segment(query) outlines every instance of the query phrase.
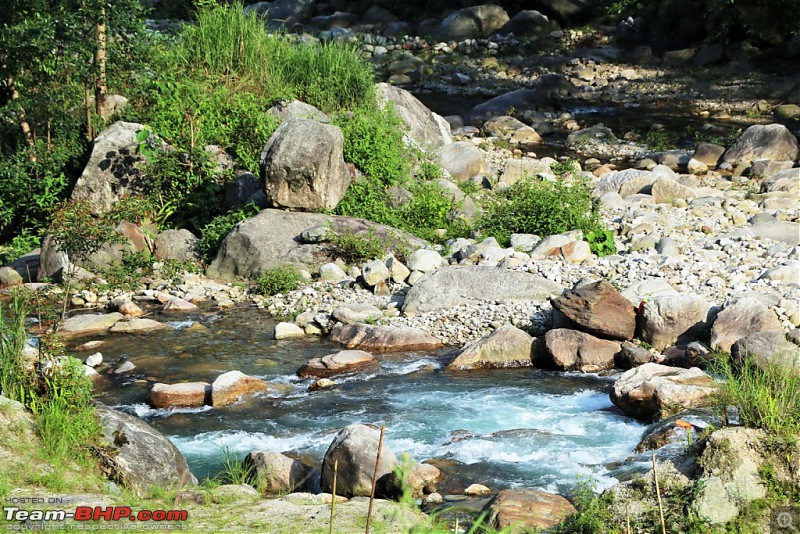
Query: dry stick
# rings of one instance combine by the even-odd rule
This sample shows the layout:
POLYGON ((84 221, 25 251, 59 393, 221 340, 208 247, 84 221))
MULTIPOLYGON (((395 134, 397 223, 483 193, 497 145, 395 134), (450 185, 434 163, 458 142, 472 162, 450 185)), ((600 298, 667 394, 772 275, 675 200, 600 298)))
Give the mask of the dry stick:
POLYGON ((654 475, 655 487, 660 515, 661 527, 662 534, 666 534, 665 521, 663 507, 661 498, 660 493, 657 470, 657 464, 655 454, 653 451, 652 455, 653 471, 654 475))
POLYGON ((332 490, 331 511, 330 515, 329 530, 329 534, 333 534, 334 516, 334 510, 336 498, 336 488, 338 469, 338 459, 336 459, 334 463, 334 470, 332 490))
POLYGON ((627 534, 631 534, 630 514, 629 509, 629 503, 626 503, 626 532, 627 534))
POLYGON ((370 499, 366 524, 365 534, 370 534, 371 518, 377 481, 378 470, 382 447, 385 429, 385 425, 382 425, 380 433, 375 466, 373 475, 370 499))
POLYGON ((458 534, 459 530, 459 519, 457 516, 455 520, 454 531, 453 529, 454 534, 458 534))

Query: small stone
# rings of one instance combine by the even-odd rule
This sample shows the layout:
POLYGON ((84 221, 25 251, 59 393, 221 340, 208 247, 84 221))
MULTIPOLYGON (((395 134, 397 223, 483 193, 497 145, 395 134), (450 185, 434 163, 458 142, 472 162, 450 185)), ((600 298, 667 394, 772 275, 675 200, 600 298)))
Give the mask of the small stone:
POLYGON ((114 374, 122 374, 126 373, 131 372, 136 368, 134 364, 130 361, 126 361, 114 370, 114 374))
POLYGON ((480 484, 474 483, 469 486, 464 490, 464 494, 470 496, 480 496, 487 495, 491 493, 491 489, 485 486, 480 484))
POLYGON ((294 339, 305 337, 305 331, 293 323, 281 322, 275 325, 275 340, 294 339))
POLYGON ((103 355, 99 352, 97 352, 87 357, 86 361, 86 365, 93 368, 99 366, 103 361, 103 355))

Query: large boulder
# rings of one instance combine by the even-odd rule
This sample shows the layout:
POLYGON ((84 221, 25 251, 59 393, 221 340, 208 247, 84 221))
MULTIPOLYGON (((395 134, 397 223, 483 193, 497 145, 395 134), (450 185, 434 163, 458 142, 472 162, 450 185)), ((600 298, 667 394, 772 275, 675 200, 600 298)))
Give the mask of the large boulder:
POLYGON ((157 259, 162 260, 172 259, 182 261, 187 261, 199 259, 199 255, 197 251, 197 245, 198 239, 189 230, 183 229, 168 229, 161 233, 156 237, 154 254, 157 259))
POLYGON ((746 361, 750 361, 760 368, 766 369, 774 365, 791 371, 800 376, 800 347, 787 340, 783 330, 768 330, 749 334, 734 342, 730 349, 733 361, 738 365, 742 365, 746 361))
POLYGON ((447 370, 462 370, 496 368, 520 367, 533 365, 532 354, 535 338, 522 330, 511 325, 503 325, 487 336, 477 340, 464 348, 454 360, 448 365, 447 370))
POLYGON ((282 123, 269 139, 261 155, 260 169, 268 201, 272 207, 308 211, 334 208, 344 195, 351 180, 350 172, 343 158, 343 136, 339 127, 297 117, 282 123))
POLYGON ((244 465, 251 470, 253 477, 258 483, 262 489, 269 493, 288 493, 296 491, 303 487, 309 477, 310 470, 298 460, 290 458, 280 453, 265 451, 252 451, 244 458, 244 465))
MULTIPOLYGON (((329 447, 323 459, 321 478, 322 491, 333 492, 334 467, 338 463, 336 494, 348 497, 371 495, 373 476, 375 472, 380 433, 377 427, 359 424, 346 426, 338 433, 329 447)), ((398 464, 397 456, 383 443, 380 460, 378 463, 376 496, 387 494, 387 485, 391 475, 398 464)))
POLYGON ((421 247, 427 245, 425 241, 392 228, 361 219, 312 213, 300 213, 266 208, 253 217, 241 223, 223 240, 218 255, 206 271, 209 276, 230 280, 240 277, 256 277, 264 270, 288 264, 314 272, 322 265, 332 261, 331 255, 336 251, 331 251, 326 243, 305 243, 301 238, 302 232, 313 227, 328 226, 333 233, 351 233, 364 236, 373 235, 381 239, 388 249, 396 249, 402 246, 421 247))
POLYGON ((488 521, 491 526, 499 530, 512 529, 511 532, 527 531, 537 531, 549 528, 559 523, 577 510, 562 496, 531 489, 515 488, 500 491, 485 507, 483 511, 488 512, 488 521))
POLYGON ((564 289, 561 285, 530 273, 483 266, 447 266, 438 269, 416 283, 406 295, 403 310, 408 313, 424 313, 453 307, 464 304, 491 301, 507 302, 542 301, 561 293, 564 289))
POLYGON ((788 128, 780 124, 771 124, 769 125, 753 125, 747 129, 723 156, 723 161, 728 163, 751 162, 762 159, 782 161, 796 161, 800 155, 800 145, 797 139, 788 128))
POLYGON ((464 123, 480 128, 488 120, 494 117, 507 114, 509 110, 513 110, 513 116, 518 119, 522 119, 525 111, 552 106, 554 102, 554 91, 543 88, 541 89, 518 89, 495 97, 481 104, 477 105, 464 116, 464 123))
POLYGON ((216 407, 228 405, 235 403, 243 399, 257 395, 261 395, 267 392, 268 388, 266 384, 263 380, 247 375, 239 371, 229 371, 221 375, 215 379, 211 386, 211 402, 212 406, 216 407))
POLYGON ((146 160, 139 152, 140 141, 137 136, 145 129, 141 124, 119 121, 114 123, 95 138, 89 159, 71 194, 71 200, 87 200, 95 214, 103 214, 109 211, 115 203, 125 197, 147 193, 146 182, 138 165, 146 160))
POLYGON ((478 39, 487 37, 504 26, 509 20, 509 16, 501 6, 488 4, 469 7, 458 10, 449 15, 433 30, 432 35, 435 40, 442 41, 460 41, 466 39, 478 39))
POLYGON ((614 384, 610 397, 612 402, 628 415, 643 419, 659 419, 673 415, 687 409, 694 409, 704 407, 713 403, 713 397, 717 389, 716 382, 699 368, 682 369, 653 363, 647 363, 624 372, 614 384))
POLYGON ((431 111, 407 90, 384 83, 380 83, 375 86, 378 97, 385 105, 391 101, 394 110, 404 123, 408 130, 406 137, 415 143, 427 149, 433 149, 451 143, 450 126, 444 118, 431 111))
POLYGON ((169 409, 178 408, 192 408, 201 407, 211 403, 211 385, 205 382, 189 382, 185 383, 171 384, 158 383, 154 384, 150 391, 149 397, 151 405, 156 408, 165 408, 169 409))
POLYGON ((516 36, 524 36, 539 33, 548 29, 551 27, 550 20, 544 15, 538 11, 532 10, 522 10, 517 13, 505 24, 496 32, 500 35, 505 35, 512 33, 516 36))
POLYGON ((684 345, 703 338, 707 333, 714 319, 717 309, 702 297, 694 295, 656 297, 649 301, 642 307, 637 320, 637 337, 653 346, 656 350, 660 351, 671 345, 684 345))
POLYGON ((773 330, 782 330, 782 325, 775 313, 762 302, 755 298, 742 298, 736 300, 719 312, 715 319, 711 328, 711 348, 729 352, 732 345, 738 340, 752 333, 773 330))
POLYGON ((796 195, 800 192, 800 168, 789 168, 773 174, 766 178, 761 184, 760 191, 764 193, 783 191, 788 193, 792 193, 796 195))
POLYGON ((343 373, 350 372, 377 365, 379 360, 373 355, 368 352, 360 350, 344 350, 318 358, 311 359, 298 370, 297 374, 302 378, 314 377, 319 378, 324 378, 343 373))
POLYGON ((438 159, 442 168, 448 172, 453 180, 457 182, 463 182, 474 176, 484 173, 487 169, 483 152, 469 141, 460 141, 443 146, 438 153, 438 159))
POLYGON ((544 365, 564 371, 596 372, 614 368, 615 356, 621 352, 621 344, 617 341, 604 340, 583 332, 562 328, 556 328, 548 331, 544 338, 544 365))
POLYGON ((91 314, 75 315, 66 319, 62 324, 57 331, 58 335, 68 338, 105 333, 113 326, 124 318, 123 314, 116 312, 105 314, 91 314))
POLYGON ((96 409, 100 419, 106 447, 105 451, 101 458, 105 472, 113 479, 142 493, 148 492, 152 486, 164 488, 179 488, 183 486, 197 484, 197 479, 190 471, 185 458, 171 442, 153 427, 136 417, 125 414, 98 403, 96 409))
POLYGON ((635 333, 636 321, 635 309, 627 299, 621 295, 617 289, 605 280, 583 285, 551 300, 553 307, 564 315, 575 324, 578 329, 597 336, 608 338, 624 340, 632 339, 635 333))
POLYGON ((357 349, 377 353, 408 351, 425 351, 437 349, 443 346, 441 341, 421 329, 410 327, 374 326, 363 324, 346 325, 338 324, 330 331, 330 340, 344 345, 349 349, 357 349))

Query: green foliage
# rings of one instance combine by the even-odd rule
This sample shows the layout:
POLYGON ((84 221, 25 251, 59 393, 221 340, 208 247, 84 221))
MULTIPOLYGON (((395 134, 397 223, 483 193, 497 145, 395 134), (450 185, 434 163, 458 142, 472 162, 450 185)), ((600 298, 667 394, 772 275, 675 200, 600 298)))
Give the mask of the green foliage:
POLYGON ((615 254, 616 252, 616 246, 613 235, 609 230, 605 229, 590 230, 584 234, 584 238, 589 244, 591 252, 599 257, 615 254))
POLYGON ((800 384, 795 369, 772 362, 765 365, 756 362, 754 358, 748 357, 738 366, 733 365, 725 355, 720 355, 712 363, 713 371, 723 378, 718 400, 722 407, 732 405, 738 407, 740 417, 746 425, 766 430, 784 439, 797 441, 800 432, 800 384))
POLYGON ((256 281, 258 293, 265 296, 271 296, 281 293, 285 293, 295 289, 302 283, 303 279, 299 272, 293 267, 289 265, 285 265, 268 269, 262 272, 256 281))
POLYGON ((570 158, 567 159, 552 163, 550 166, 551 170, 556 176, 561 177, 572 173, 580 169, 577 160, 570 158))
POLYGON ((328 247, 330 253, 340 258, 349 264, 354 263, 362 263, 374 259, 384 257, 388 252, 385 241, 370 230, 369 232, 359 233, 355 233, 351 231, 339 232, 340 233, 330 232, 329 235, 328 247))
POLYGON ((563 180, 553 182, 525 177, 519 181, 504 191, 498 192, 497 196, 488 202, 484 215, 479 224, 482 233, 495 236, 503 246, 509 245, 511 233, 529 233, 543 235, 559 234, 571 230, 579 229, 587 233, 601 229, 597 206, 592 203, 590 188, 584 181, 575 181, 570 184, 563 180))
POLYGON ((28 337, 25 327, 25 319, 30 310, 31 297, 26 292, 12 293, 7 309, 10 316, 3 314, 4 306, 0 306, 0 383, 4 395, 25 404, 35 415, 37 430, 43 441, 43 445, 50 459, 87 458, 89 449, 100 435, 100 426, 91 403, 92 393, 92 383, 85 373, 82 364, 76 359, 64 356, 63 343, 51 333, 39 338, 39 358, 33 362, 26 361, 21 354, 28 337))
POLYGON ((244 461, 238 457, 238 455, 227 447, 222 447, 223 458, 222 467, 222 471, 214 478, 223 484, 248 484, 253 475, 254 467, 246 465, 244 461))
POLYGON ((610 507, 613 501, 611 497, 597 494, 594 484, 588 480, 581 480, 573 491, 572 500, 577 512, 570 516, 566 520, 554 527, 553 534, 615 534, 621 532, 616 523, 610 507))
POLYGON ((112 266, 108 268, 103 272, 103 276, 108 283, 110 287, 132 291, 140 286, 144 277, 153 274, 153 261, 148 251, 143 250, 134 252, 127 251, 123 251, 121 263, 112 266))
POLYGON ((645 138, 645 143, 650 149, 656 152, 663 152, 675 149, 677 146, 676 140, 670 133, 663 130, 649 130, 645 138))
POLYGON ((392 226, 401 223, 396 211, 389 206, 389 199, 385 188, 378 180, 363 179, 350 184, 344 196, 333 212, 344 216, 362 218, 375 222, 392 226))
POLYGON ((374 104, 361 106, 350 113, 338 115, 336 122, 342 130, 344 138, 343 152, 345 160, 349 161, 370 178, 386 186, 398 185, 408 177, 410 169, 408 155, 404 149, 403 138, 404 125, 391 106, 381 108, 374 104))
POLYGON ((470 180, 466 180, 458 183, 459 189, 466 195, 470 196, 475 194, 481 190, 481 186, 477 182, 470 180))
POLYGON ((40 245, 40 240, 38 236, 26 233, 22 233, 14 236, 8 245, 0 245, 0 265, 4 265, 14 261, 24 255, 33 250, 40 245))
POLYGON ((91 205, 86 201, 80 200, 72 200, 60 204, 53 215, 50 227, 50 234, 55 244, 59 250, 65 252, 73 261, 77 260, 86 261, 106 243, 117 243, 121 241, 121 237, 115 232, 114 227, 92 213, 91 205))
POLYGON ((451 221, 450 216, 451 212, 458 207, 457 203, 442 191, 441 187, 435 182, 416 182, 409 188, 412 195, 411 201, 402 207, 399 214, 400 222, 397 226, 421 238, 431 241, 438 240, 434 232, 438 229, 446 229, 448 238, 464 236, 469 233, 469 225, 462 221, 451 221))
POLYGON ((234 228, 238 223, 247 219, 258 213, 259 209, 255 204, 249 204, 243 207, 237 208, 226 213, 215 217, 201 229, 199 238, 197 244, 197 251, 205 261, 210 262, 216 254, 222 241, 234 228))

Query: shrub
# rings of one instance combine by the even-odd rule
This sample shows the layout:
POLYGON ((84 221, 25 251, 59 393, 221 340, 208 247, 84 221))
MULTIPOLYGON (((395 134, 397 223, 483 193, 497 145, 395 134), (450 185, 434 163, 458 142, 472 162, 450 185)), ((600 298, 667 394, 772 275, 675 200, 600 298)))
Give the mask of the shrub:
POLYGON ((81 200, 70 200, 60 204, 53 215, 50 227, 50 234, 57 248, 67 254, 72 261, 80 260, 85 262, 106 243, 117 243, 121 241, 120 235, 115 232, 114 227, 102 218, 94 216, 89 202, 81 200))
POLYGON ((511 233, 529 233, 543 235, 559 234, 571 230, 579 229, 587 233, 599 229, 600 224, 597 206, 592 203, 591 190, 585 182, 577 181, 570 184, 562 180, 554 182, 526 177, 503 191, 498 192, 497 196, 486 205, 485 213, 479 224, 482 233, 495 236, 504 247, 509 245, 511 233))
POLYGON ((409 188, 412 195, 411 201, 402 207, 400 215, 400 228, 429 241, 438 240, 435 234, 436 229, 447 229, 447 238, 467 235, 469 228, 465 223, 451 220, 450 215, 452 211, 458 207, 458 203, 442 191, 441 187, 435 182, 419 182, 414 184, 409 188))
POLYGON ((386 255, 388 251, 384 240, 372 231, 360 234, 355 233, 351 231, 347 231, 339 233, 330 233, 328 247, 331 254, 339 257, 347 263, 362 263, 376 258, 380 258, 386 255))
POLYGON ((342 128, 344 139, 343 153, 345 159, 353 164, 371 179, 386 186, 400 185, 408 178, 410 170, 409 159, 403 143, 403 124, 390 105, 382 109, 375 104, 360 106, 350 114, 340 114, 335 122, 342 128))
POLYGON ((389 206, 389 199, 384 186, 377 181, 366 178, 350 184, 344 196, 335 208, 334 213, 340 215, 365 219, 382 224, 398 227, 402 224, 397 212, 389 206))
POLYGON ((303 279, 299 272, 292 266, 286 265, 264 270, 257 279, 257 292, 262 295, 269 296, 287 292, 297 288, 302 283, 303 279))
POLYGON ((235 209, 214 218, 202 228, 197 244, 197 250, 203 259, 210 262, 216 254, 222 241, 234 228, 238 223, 258 213, 259 209, 255 204, 249 204, 243 207, 235 209))
POLYGON ((616 253, 616 246, 613 235, 610 230, 604 229, 590 230, 584 234, 584 238, 589 244, 591 252, 600 257, 611 255, 616 253))

